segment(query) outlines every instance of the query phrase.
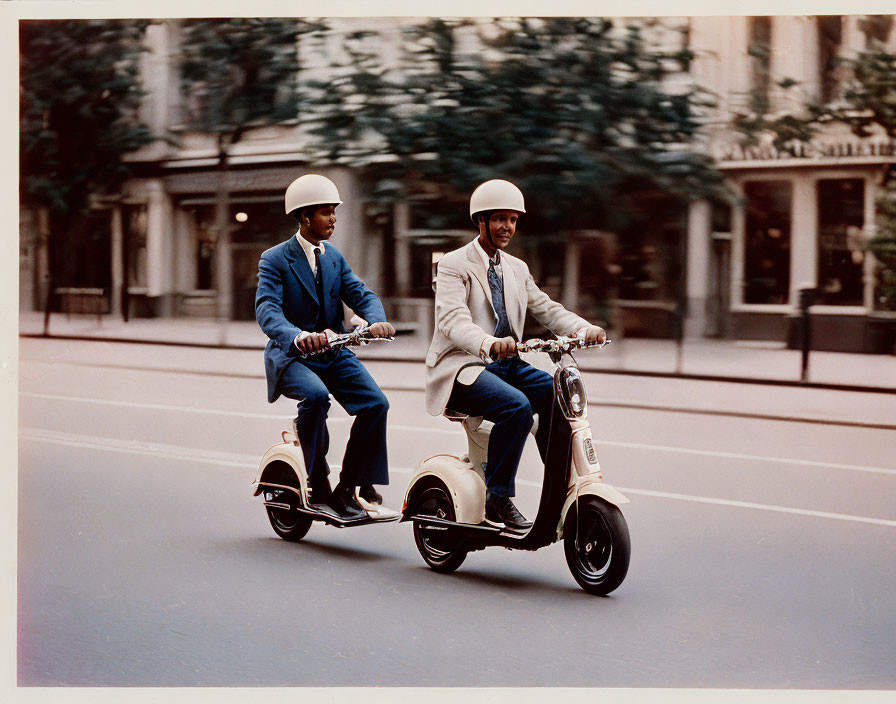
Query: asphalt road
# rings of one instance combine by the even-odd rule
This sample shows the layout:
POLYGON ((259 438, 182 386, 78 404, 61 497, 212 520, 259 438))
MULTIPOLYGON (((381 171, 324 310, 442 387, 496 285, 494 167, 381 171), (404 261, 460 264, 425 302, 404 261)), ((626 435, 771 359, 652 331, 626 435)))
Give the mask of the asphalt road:
MULTIPOLYGON (((560 544, 532 553, 493 549, 471 554, 457 573, 446 577, 429 571, 415 549, 410 526, 398 523, 341 530, 315 525, 300 544, 277 539, 250 487, 261 454, 289 424, 293 403, 266 404, 259 353, 86 342, 21 340, 19 373, 18 562, 18 683, 23 686, 532 686, 859 689, 896 689, 896 432, 886 399, 837 391, 787 389, 589 375, 590 417, 606 479, 633 500, 625 509, 634 551, 625 583, 607 599, 589 596, 578 588, 567 569, 560 544), (676 398, 676 412, 647 407, 650 398, 676 398), (608 398, 640 402, 600 404, 608 398)), ((431 453, 463 450, 463 438, 457 427, 422 411, 422 370, 415 364, 371 363, 369 367, 389 396, 392 482, 383 492, 389 505, 399 506, 412 466, 431 453)), ((518 504, 530 515, 537 503, 539 472, 531 446, 518 476, 518 504)), ((331 464, 338 464, 350 420, 333 410, 331 464)))

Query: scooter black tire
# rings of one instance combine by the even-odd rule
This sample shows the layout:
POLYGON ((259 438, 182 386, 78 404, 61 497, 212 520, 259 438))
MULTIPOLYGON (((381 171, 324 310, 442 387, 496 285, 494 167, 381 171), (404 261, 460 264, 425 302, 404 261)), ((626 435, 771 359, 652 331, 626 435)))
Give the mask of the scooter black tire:
POLYGON ((629 567, 631 547, 627 524, 620 510, 615 506, 595 496, 589 495, 580 498, 569 510, 564 524, 564 550, 570 572, 582 589, 593 595, 605 596, 620 586, 626 576, 629 567), (581 522, 577 515, 581 511, 581 522))
MULTIPOLYGON (((414 539, 419 552, 429 567, 437 573, 448 574, 457 570, 464 561, 467 555, 466 551, 454 550, 446 545, 440 545, 437 538, 432 538, 432 532, 415 522, 413 526, 414 539)), ((442 486, 433 486, 423 491, 416 501, 416 514, 433 516, 451 521, 455 520, 455 513, 453 503, 446 489, 442 486)))
POLYGON ((307 516, 301 514, 292 508, 288 509, 267 506, 266 508, 269 520, 273 529, 278 536, 285 540, 292 542, 296 542, 301 540, 306 535, 310 528, 313 520, 307 516))

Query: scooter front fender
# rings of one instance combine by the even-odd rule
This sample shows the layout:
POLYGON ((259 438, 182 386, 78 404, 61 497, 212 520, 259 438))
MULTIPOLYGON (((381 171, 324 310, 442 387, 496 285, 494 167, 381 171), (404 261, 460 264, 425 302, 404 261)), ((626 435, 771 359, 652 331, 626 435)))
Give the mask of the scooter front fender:
POLYGON ((265 480, 266 470, 275 462, 282 462, 289 466, 295 474, 300 489, 304 492, 306 488, 306 474, 303 455, 301 447, 294 443, 278 443, 267 450, 263 456, 256 476, 251 485, 255 487, 254 497, 263 492, 260 483, 265 480))
POLYGON ((486 488, 484 480, 468 460, 462 460, 454 455, 440 453, 421 462, 410 482, 404 498, 403 521, 409 518, 408 512, 413 509, 414 491, 423 487, 423 483, 434 478, 438 480, 448 488, 454 506, 456 522, 462 523, 478 524, 484 520, 484 509, 486 488))
POLYGON ((612 486, 598 479, 590 481, 582 482, 578 484, 575 490, 569 492, 563 507, 558 527, 558 540, 562 535, 563 529, 569 509, 579 496, 594 495, 618 507, 631 501, 619 491, 612 486))

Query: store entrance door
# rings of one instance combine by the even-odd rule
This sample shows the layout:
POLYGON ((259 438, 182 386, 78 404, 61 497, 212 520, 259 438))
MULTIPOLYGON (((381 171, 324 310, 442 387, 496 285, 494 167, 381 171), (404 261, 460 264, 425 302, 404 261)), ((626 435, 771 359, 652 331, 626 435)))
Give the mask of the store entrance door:
POLYGON ((731 238, 727 233, 714 233, 712 244, 712 265, 710 274, 711 282, 708 316, 708 326, 707 335, 711 337, 730 338, 732 333, 730 306, 731 258, 731 238))

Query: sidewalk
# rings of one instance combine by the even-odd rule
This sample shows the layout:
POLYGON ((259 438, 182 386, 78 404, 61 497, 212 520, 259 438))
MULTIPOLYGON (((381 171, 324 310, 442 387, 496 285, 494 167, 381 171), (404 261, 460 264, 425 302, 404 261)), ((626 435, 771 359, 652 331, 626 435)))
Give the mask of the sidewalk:
MULTIPOLYGON (((589 371, 693 376, 726 379, 746 379, 768 382, 799 383, 801 356, 799 351, 785 349, 783 344, 763 342, 701 339, 686 340, 681 347, 680 364, 678 346, 674 340, 652 340, 629 338, 615 341, 603 351, 579 356, 580 368, 589 371)), ((121 318, 80 315, 52 314, 48 333, 51 337, 247 349, 263 349, 267 339, 254 321, 240 321, 223 324, 210 320, 177 318, 133 319, 126 323, 121 318)), ((809 360, 809 383, 830 386, 865 387, 896 392, 896 356, 822 352, 812 351, 809 360)), ((423 362, 429 341, 415 333, 398 334, 392 343, 374 343, 355 350, 361 358, 423 362)), ((41 336, 43 332, 43 314, 26 312, 19 315, 19 336, 41 336)))

